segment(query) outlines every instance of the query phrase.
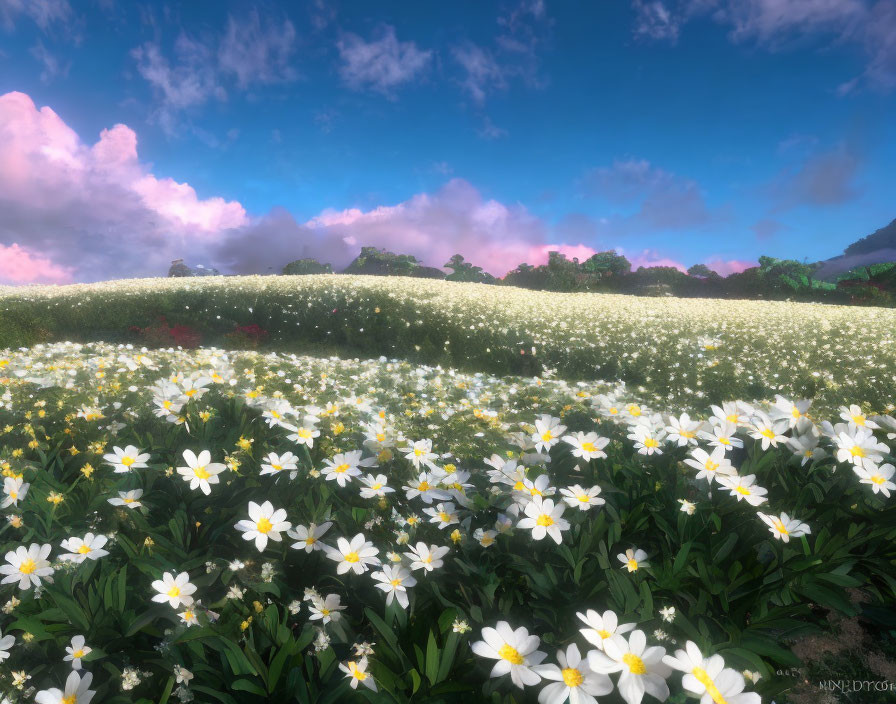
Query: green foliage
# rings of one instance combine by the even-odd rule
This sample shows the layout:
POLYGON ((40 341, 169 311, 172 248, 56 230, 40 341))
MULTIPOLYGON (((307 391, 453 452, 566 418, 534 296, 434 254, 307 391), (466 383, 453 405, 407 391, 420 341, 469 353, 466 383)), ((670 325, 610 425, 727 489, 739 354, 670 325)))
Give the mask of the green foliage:
POLYGON ((443 266, 452 270, 452 273, 446 276, 446 280, 452 281, 485 283, 492 284, 497 283, 497 279, 489 273, 483 271, 481 267, 477 266, 465 261, 463 256, 459 254, 455 254, 443 266))
POLYGON ((381 276, 412 276, 424 278, 444 278, 444 273, 437 269, 423 266, 413 255, 396 254, 383 249, 378 249, 374 247, 363 247, 358 257, 349 264, 343 272, 347 274, 361 274, 381 276))
POLYGON ((333 273, 332 266, 328 263, 321 263, 312 258, 305 258, 292 261, 283 267, 283 275, 304 275, 327 274, 333 273))

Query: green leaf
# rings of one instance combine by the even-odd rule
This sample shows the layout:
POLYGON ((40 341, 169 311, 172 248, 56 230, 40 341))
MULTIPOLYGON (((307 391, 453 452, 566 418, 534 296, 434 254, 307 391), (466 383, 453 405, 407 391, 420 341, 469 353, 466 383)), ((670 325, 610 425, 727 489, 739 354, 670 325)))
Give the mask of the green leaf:
POLYGON ((437 679, 439 664, 439 651, 437 643, 432 631, 429 631, 426 650, 425 661, 425 674, 431 685, 436 683, 437 679))

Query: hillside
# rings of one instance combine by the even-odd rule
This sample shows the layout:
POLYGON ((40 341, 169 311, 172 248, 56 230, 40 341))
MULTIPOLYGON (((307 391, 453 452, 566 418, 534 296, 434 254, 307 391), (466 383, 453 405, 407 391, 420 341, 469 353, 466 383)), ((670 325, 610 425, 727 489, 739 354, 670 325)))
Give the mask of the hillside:
POLYGON ((835 280, 837 276, 859 266, 867 266, 878 263, 896 261, 896 218, 891 223, 869 235, 858 240, 845 248, 844 254, 824 261, 817 274, 818 278, 825 280, 835 280))
POLYGON ((39 342, 100 340, 158 347, 210 345, 392 357, 499 374, 554 375, 568 379, 623 381, 636 392, 661 404, 703 408, 729 398, 768 399, 780 393, 815 399, 816 406, 833 410, 845 403, 866 402, 881 411, 896 397, 896 310, 782 302, 663 298, 588 293, 570 294, 397 277, 331 276, 327 275, 128 280, 87 285, 31 288, 0 296, 0 347, 14 348, 39 342))

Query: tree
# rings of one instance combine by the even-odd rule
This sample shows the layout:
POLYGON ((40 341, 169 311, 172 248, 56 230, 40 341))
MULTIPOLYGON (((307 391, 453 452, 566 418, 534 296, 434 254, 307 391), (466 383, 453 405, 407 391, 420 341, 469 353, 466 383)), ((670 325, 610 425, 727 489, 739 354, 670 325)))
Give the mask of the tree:
POLYGON ((168 277, 188 277, 192 276, 192 271, 184 263, 183 259, 177 259, 172 262, 168 272, 168 277))
POLYGON ((477 266, 465 261, 463 255, 456 254, 442 267, 451 269, 452 273, 446 276, 446 280, 468 282, 494 283, 497 281, 495 277, 488 273, 483 271, 481 267, 477 266))
POLYGON ((283 269, 283 275, 300 275, 329 274, 333 273, 332 266, 328 263, 321 263, 312 258, 303 258, 288 263, 283 269))
POLYGON ((428 278, 444 278, 444 272, 435 268, 422 266, 420 262, 412 255, 398 254, 374 247, 363 247, 358 257, 350 263, 343 273, 350 274, 360 274, 386 276, 390 275, 423 277, 428 278))
POLYGON ((719 275, 714 271, 709 268, 706 264, 698 263, 688 268, 687 272, 688 276, 704 278, 718 277, 719 275))
POLYGON ((631 264, 626 257, 611 250, 611 251, 598 252, 593 255, 582 264, 582 269, 587 273, 603 278, 610 276, 622 276, 631 272, 631 264))

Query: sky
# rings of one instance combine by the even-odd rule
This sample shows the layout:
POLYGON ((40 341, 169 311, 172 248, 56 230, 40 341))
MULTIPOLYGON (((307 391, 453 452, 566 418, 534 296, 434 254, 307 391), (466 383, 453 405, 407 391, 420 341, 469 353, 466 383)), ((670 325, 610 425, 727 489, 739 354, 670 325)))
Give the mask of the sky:
POLYGON ((583 259, 596 251, 619 250, 637 266, 707 264, 724 275, 752 266, 761 254, 812 261, 828 258, 896 217, 896 0, 534 0, 430 2, 247 2, 243 1, 123 2, 115 0, 0 0, 0 284, 57 283, 164 275, 174 258, 232 273, 277 273, 290 260, 311 256, 343 268, 366 245, 414 255, 429 265, 441 266, 456 252, 498 276, 522 262, 543 263, 552 249, 583 259))

